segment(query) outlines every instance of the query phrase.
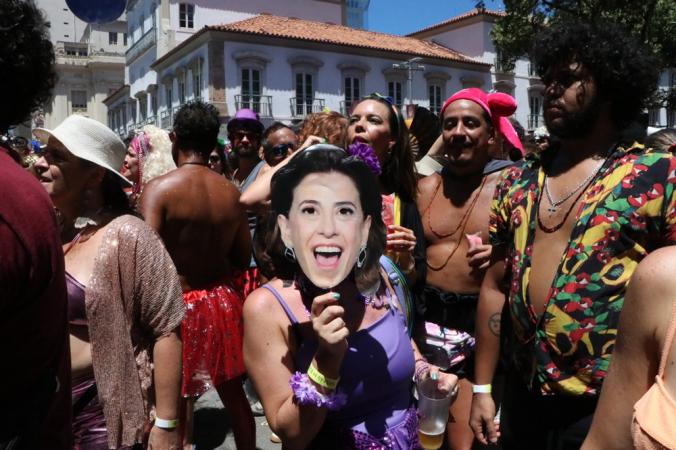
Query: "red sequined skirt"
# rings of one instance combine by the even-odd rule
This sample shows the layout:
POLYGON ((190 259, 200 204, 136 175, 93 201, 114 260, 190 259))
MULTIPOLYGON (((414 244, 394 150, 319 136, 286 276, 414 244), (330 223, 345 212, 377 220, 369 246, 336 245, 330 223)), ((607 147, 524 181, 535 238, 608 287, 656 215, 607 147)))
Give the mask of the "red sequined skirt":
POLYGON ((187 398, 204 394, 212 386, 241 375, 245 372, 243 360, 243 319, 242 315, 243 297, 236 280, 229 278, 202 289, 183 293, 186 309, 186 317, 181 327, 183 343, 183 376, 182 395, 187 398))

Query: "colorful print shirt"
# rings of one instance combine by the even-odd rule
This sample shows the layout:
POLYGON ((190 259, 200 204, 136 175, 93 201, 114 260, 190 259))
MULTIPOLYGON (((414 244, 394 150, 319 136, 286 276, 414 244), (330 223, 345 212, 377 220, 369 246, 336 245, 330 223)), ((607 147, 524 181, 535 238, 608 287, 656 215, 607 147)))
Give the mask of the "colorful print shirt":
POLYGON ((667 153, 643 149, 641 145, 635 144, 627 149, 617 147, 605 163, 582 198, 567 248, 554 279, 543 311, 534 311, 528 296, 530 266, 536 227, 536 207, 545 176, 542 162, 549 160, 555 149, 532 157, 506 171, 497 186, 490 214, 490 244, 507 246, 505 281, 510 283, 509 296, 510 310, 518 340, 514 356, 515 362, 523 373, 527 374, 529 383, 536 378, 543 394, 598 395, 608 366, 615 341, 619 317, 629 279, 639 262, 652 250, 676 242, 676 202, 673 184, 676 180, 676 159, 667 153))

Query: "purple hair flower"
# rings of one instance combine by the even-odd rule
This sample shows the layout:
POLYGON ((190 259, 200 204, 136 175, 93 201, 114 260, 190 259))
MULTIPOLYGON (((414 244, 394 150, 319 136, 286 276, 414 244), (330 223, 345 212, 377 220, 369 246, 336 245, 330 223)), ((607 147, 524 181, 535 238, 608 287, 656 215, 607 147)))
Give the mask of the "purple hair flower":
POLYGON ((381 167, 373 149, 373 148, 362 142, 359 141, 349 146, 349 154, 352 156, 356 156, 363 160, 369 167, 374 174, 379 175, 382 173, 381 167))

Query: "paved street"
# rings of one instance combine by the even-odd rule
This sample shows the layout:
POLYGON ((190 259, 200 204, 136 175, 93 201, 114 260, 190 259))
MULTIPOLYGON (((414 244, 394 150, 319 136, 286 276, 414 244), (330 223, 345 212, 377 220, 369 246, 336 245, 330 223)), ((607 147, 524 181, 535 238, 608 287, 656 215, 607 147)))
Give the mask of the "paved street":
MULTIPOLYGON (((234 438, 231 427, 221 402, 215 390, 212 389, 198 400, 196 404, 195 421, 195 428, 194 433, 197 450, 236 450, 234 438)), ((271 433, 269 428, 266 424, 266 417, 256 417, 257 448, 261 450, 281 450, 281 444, 272 443, 269 439, 271 433)))

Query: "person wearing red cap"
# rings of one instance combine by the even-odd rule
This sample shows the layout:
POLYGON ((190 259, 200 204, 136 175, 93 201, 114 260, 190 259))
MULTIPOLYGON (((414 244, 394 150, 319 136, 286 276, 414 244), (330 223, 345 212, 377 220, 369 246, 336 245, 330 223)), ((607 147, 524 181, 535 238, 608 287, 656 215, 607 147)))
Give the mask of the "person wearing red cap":
MULTIPOLYGON (((618 325, 630 278, 640 261, 655 249, 676 243, 676 196, 672 185, 676 180, 676 159, 669 153, 647 149, 622 134, 638 118, 656 86, 658 67, 648 51, 617 26, 570 24, 546 29, 536 40, 530 56, 544 84, 544 119, 550 134, 557 138, 547 149, 506 170, 498 184, 491 207, 489 244, 493 245, 492 258, 482 285, 477 315, 476 383, 470 423, 479 441, 501 444, 504 450, 579 450, 589 430, 608 369, 612 372, 618 325), (494 425, 495 403, 488 393, 498 360, 501 333, 513 339, 513 349, 506 372, 501 407, 499 433, 494 425), (513 330, 491 326, 504 310, 506 299, 509 317, 504 320, 513 330)), ((601 440, 598 448, 630 448, 611 441, 622 429, 628 437, 632 407, 619 414, 617 408, 607 409, 593 422, 606 426, 607 438, 601 440)), ((629 383, 624 383, 619 391, 624 402, 631 400, 629 383)), ((638 383, 646 386, 650 378, 647 373, 638 383)))
MULTIPOLYGON (((515 112, 517 105, 513 97, 500 93, 487 94, 475 88, 460 91, 447 100, 441 111, 443 150, 442 169, 419 181, 418 207, 422 217, 427 247, 427 284, 421 290, 419 309, 425 321, 453 330, 474 334, 476 311, 480 287, 491 253, 491 246, 485 243, 488 232, 488 216, 491 202, 500 171, 512 162, 492 159, 491 150, 496 144, 496 135, 501 135, 503 140, 518 149, 520 144, 507 117, 515 112)), ((457 421, 447 426, 450 448, 454 450, 470 450, 475 437, 469 425, 469 418, 474 378, 474 359, 469 355, 465 360, 447 369, 461 378, 459 397, 450 410, 457 421)), ((448 361, 441 367, 450 365, 448 361)))

